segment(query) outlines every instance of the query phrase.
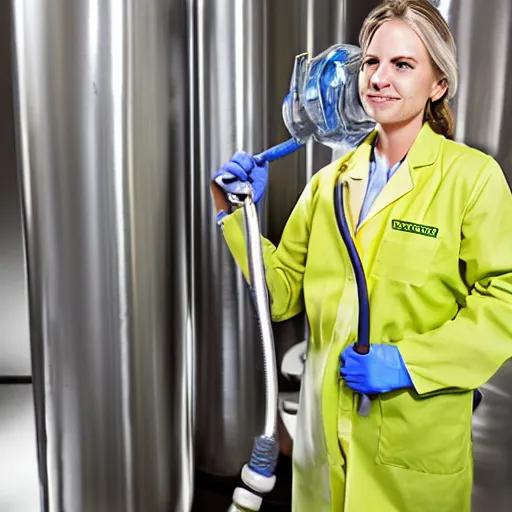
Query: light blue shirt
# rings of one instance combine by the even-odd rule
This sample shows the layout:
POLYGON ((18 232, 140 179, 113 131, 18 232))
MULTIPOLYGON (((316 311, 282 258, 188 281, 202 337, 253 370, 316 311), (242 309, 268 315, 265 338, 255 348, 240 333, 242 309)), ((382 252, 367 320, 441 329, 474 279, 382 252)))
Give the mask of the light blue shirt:
POLYGON ((374 160, 370 162, 368 183, 357 227, 357 229, 367 216, 375 200, 391 177, 401 165, 402 161, 398 162, 393 167, 388 168, 386 160, 378 155, 376 150, 374 160))

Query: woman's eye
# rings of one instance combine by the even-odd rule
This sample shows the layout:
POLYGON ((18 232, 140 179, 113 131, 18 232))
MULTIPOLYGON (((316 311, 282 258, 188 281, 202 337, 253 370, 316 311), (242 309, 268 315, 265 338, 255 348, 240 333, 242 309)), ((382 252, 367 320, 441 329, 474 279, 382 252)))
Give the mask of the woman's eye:
POLYGON ((371 65, 370 66, 378 64, 378 63, 377 59, 374 58, 370 58, 363 61, 363 66, 367 65, 371 65))
POLYGON ((399 69, 413 69, 411 65, 408 63, 404 61, 399 61, 401 62, 397 62, 396 65, 399 69))

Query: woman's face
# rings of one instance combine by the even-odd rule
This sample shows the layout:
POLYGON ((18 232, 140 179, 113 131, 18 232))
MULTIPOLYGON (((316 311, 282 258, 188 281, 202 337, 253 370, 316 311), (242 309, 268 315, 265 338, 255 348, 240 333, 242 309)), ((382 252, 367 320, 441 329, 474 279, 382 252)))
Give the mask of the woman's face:
POLYGON ((359 77, 359 92, 364 107, 369 116, 382 126, 407 124, 414 119, 423 118, 425 106, 430 97, 434 101, 442 97, 446 89, 445 81, 438 78, 426 48, 418 35, 407 23, 399 20, 392 20, 385 23, 377 29, 363 57, 362 68, 359 77))

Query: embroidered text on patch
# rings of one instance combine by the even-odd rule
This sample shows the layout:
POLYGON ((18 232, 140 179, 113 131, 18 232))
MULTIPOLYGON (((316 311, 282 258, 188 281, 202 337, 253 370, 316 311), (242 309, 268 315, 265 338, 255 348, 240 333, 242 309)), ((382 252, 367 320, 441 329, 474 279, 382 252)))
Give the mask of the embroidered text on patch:
POLYGON ((418 224, 399 220, 392 220, 392 229, 400 231, 413 233, 425 236, 436 238, 439 230, 439 228, 435 227, 418 224))

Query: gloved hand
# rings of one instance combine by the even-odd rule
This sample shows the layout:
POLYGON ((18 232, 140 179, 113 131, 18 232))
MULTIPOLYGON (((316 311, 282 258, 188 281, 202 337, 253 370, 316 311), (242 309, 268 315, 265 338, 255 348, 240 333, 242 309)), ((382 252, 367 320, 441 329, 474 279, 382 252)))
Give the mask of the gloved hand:
MULTIPOLYGON (((254 190, 254 203, 257 204, 265 192, 268 181, 268 162, 264 162, 262 165, 258 165, 252 156, 244 152, 237 152, 230 160, 217 170, 213 178, 214 182, 219 177, 227 173, 231 174, 236 180, 234 181, 249 182, 254 190)), ((227 188, 229 188, 229 183, 226 182, 227 188)))
POLYGON ((340 374, 350 388, 359 393, 370 395, 389 392, 414 386, 398 348, 394 345, 384 344, 372 344, 369 353, 365 355, 358 354, 352 345, 345 349, 340 356, 340 374))

